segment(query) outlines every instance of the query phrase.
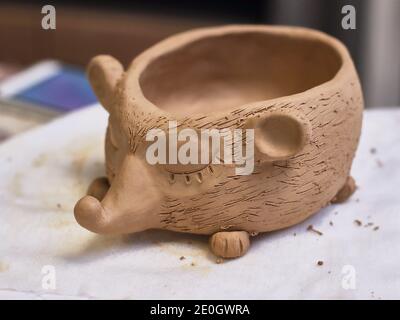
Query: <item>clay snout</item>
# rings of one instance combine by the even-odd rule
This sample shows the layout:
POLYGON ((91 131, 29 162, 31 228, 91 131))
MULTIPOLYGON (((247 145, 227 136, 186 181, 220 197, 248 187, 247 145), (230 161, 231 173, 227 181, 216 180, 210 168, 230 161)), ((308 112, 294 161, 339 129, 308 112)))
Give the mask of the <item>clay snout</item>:
POLYGON ((125 158, 121 166, 110 187, 101 201, 93 196, 88 195, 79 200, 74 209, 75 218, 80 225, 89 230, 97 233, 116 234, 137 232, 152 228, 157 228, 159 225, 159 211, 161 199, 160 193, 154 185, 153 180, 145 165, 142 161, 129 154, 125 158))

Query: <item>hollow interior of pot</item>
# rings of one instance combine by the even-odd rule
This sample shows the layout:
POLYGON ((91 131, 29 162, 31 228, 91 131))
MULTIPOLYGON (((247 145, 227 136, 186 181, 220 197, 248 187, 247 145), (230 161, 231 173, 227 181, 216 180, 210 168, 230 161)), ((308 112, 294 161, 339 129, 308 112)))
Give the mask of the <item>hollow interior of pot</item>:
POLYGON ((257 32, 250 32, 209 37, 192 42, 167 53, 161 55, 150 63, 142 72, 139 80, 142 91, 145 97, 159 108, 180 116, 214 112, 232 109, 248 103, 281 97, 302 92, 331 80, 340 69, 342 62, 341 57, 335 49, 327 44, 318 40, 276 35, 257 32))

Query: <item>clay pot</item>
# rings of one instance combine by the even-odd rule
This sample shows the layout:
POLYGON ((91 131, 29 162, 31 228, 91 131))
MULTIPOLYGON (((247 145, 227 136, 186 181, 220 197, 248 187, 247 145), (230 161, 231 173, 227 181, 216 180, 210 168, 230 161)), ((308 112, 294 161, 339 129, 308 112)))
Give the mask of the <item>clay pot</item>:
POLYGON ((82 226, 96 233, 131 233, 153 228, 198 234, 212 235, 210 243, 212 251, 223 258, 241 256, 249 246, 249 235, 285 228, 301 222, 334 200, 345 201, 355 189, 354 181, 349 177, 352 162, 359 140, 362 118, 363 102, 359 79, 348 52, 341 42, 321 32, 302 28, 243 25, 209 28, 186 32, 166 39, 139 55, 125 72, 119 62, 109 56, 96 56, 88 65, 88 77, 100 102, 110 114, 106 137, 106 164, 107 178, 98 179, 89 187, 88 194, 75 205, 75 217, 82 226), (168 129, 168 121, 176 121, 181 128, 255 129, 254 172, 250 175, 236 175, 232 165, 150 165, 146 160, 146 133, 153 128, 168 129))

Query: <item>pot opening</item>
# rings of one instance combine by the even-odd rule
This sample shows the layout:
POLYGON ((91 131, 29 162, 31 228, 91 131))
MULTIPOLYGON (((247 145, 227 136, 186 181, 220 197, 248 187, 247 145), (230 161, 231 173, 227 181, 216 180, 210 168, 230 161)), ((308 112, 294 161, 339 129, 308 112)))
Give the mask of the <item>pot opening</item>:
POLYGON ((143 71, 140 77, 139 82, 144 96, 159 108, 179 116, 207 113, 231 109, 247 103, 271 99, 303 92, 330 80, 336 75, 342 64, 342 60, 339 54, 334 48, 323 42, 314 39, 279 35, 271 33, 253 32, 246 32, 202 38, 164 54, 152 61, 143 71))

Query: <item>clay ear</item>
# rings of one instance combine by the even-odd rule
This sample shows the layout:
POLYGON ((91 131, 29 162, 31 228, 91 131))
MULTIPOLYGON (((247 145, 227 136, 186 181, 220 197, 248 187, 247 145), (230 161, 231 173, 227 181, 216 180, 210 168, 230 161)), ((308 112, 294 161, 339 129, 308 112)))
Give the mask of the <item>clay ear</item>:
POLYGON ((100 102, 106 110, 110 112, 110 110, 114 96, 116 84, 123 74, 124 70, 122 65, 116 59, 111 56, 107 55, 100 55, 91 59, 90 63, 88 64, 87 71, 87 75, 90 83, 96 95, 100 102))
POLYGON ((311 125, 307 119, 300 114, 293 114, 277 112, 271 112, 271 113, 263 116, 255 121, 255 147, 270 160, 285 160, 299 153, 309 142, 311 138, 311 125))

